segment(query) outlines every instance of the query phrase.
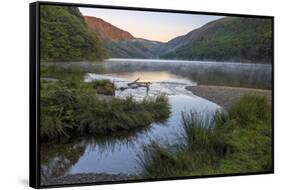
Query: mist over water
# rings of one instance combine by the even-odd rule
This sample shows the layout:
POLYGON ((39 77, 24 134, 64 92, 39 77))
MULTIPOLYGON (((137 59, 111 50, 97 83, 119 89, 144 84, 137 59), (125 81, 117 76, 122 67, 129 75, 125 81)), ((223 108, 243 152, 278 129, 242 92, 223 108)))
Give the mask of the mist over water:
POLYGON ((168 71, 174 74, 189 78, 191 80, 199 84, 209 85, 232 86, 241 87, 256 88, 271 89, 272 77, 271 79, 272 68, 271 64, 261 64, 245 63, 223 62, 199 61, 190 61, 164 60, 134 60, 112 59, 105 61, 106 67, 114 72, 133 71, 162 71, 160 70, 168 71))
POLYGON ((223 62, 201 61, 170 60, 133 59, 109 59, 98 63, 84 62, 62 63, 51 63, 51 65, 59 65, 63 67, 82 70, 86 72, 102 74, 111 73, 138 72, 136 71, 166 71, 179 76, 186 78, 199 85, 209 85, 228 86, 252 88, 267 89, 272 89, 272 64, 237 63, 233 62, 223 62))

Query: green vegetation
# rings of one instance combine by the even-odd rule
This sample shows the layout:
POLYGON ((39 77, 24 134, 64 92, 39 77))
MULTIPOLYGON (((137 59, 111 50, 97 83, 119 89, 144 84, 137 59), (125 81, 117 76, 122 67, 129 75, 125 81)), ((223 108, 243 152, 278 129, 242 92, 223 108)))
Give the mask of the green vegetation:
POLYGON ((234 61, 259 62, 272 63, 272 23, 271 19, 263 18, 253 18, 227 17, 209 23, 198 29, 197 29, 186 35, 187 43, 172 52, 162 55, 162 58, 177 59, 207 60, 225 61, 223 60, 234 61))
POLYGON ((55 82, 42 80, 40 89, 41 97, 40 102, 41 108, 40 117, 41 121, 40 134, 41 139, 45 141, 61 139, 79 136, 104 134, 109 135, 118 131, 136 129, 149 126, 153 122, 162 122, 169 117, 170 109, 167 98, 161 95, 155 98, 147 98, 141 101, 136 101, 131 97, 124 99, 119 99, 112 96, 108 99, 104 100, 97 94, 113 95, 115 91, 114 84, 108 80, 95 81, 88 83, 83 82, 81 72, 72 71, 68 71, 61 68, 49 67, 41 67, 43 76, 53 78, 60 79, 55 82), (68 73, 67 75, 62 73, 68 73))
POLYGON ((69 7, 50 5, 40 5, 40 50, 41 55, 40 56, 41 60, 50 61, 71 61, 90 60, 92 61, 97 60, 101 60, 107 56, 107 52, 105 51, 96 35, 88 29, 80 12, 78 8, 74 7, 69 7))
POLYGON ((151 145, 144 147, 144 154, 139 157, 139 162, 143 169, 143 173, 144 177, 152 178, 163 177, 188 176, 233 173, 244 173, 251 172, 268 171, 272 170, 272 132, 271 107, 269 106, 265 97, 253 96, 248 95, 244 97, 234 105, 230 111, 228 116, 218 113, 213 116, 206 117, 201 114, 193 112, 182 114, 182 126, 184 130, 183 143, 172 147, 163 147, 154 142, 151 145))

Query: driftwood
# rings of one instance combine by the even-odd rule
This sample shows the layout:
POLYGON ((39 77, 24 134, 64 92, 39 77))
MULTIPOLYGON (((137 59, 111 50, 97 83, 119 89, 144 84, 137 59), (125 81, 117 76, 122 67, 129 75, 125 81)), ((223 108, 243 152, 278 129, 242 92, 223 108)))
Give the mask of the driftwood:
POLYGON ((149 90, 149 86, 153 83, 149 82, 137 82, 141 79, 137 78, 136 80, 132 82, 127 84, 129 86, 127 87, 121 87, 120 90, 133 89, 140 88, 138 87, 143 87, 147 88, 147 94, 149 90))
POLYGON ((128 86, 136 85, 142 87, 149 87, 149 85, 153 84, 150 82, 137 82, 141 79, 137 78, 136 80, 130 83, 128 83, 128 86))
POLYGON ((136 82, 140 80, 140 78, 137 78, 136 80, 132 82, 127 84, 129 86, 134 85, 132 84, 138 83, 136 82))

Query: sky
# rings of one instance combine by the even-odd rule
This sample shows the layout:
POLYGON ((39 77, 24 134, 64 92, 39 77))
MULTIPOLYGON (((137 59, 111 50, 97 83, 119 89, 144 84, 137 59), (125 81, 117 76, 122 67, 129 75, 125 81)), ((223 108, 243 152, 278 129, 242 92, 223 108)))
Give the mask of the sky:
POLYGON ((142 11, 120 10, 111 9, 91 8, 79 8, 83 16, 92 16, 100 18, 123 30, 130 32, 134 37, 157 41, 166 42, 178 36, 186 34, 194 29, 198 28, 211 21, 217 19, 222 18, 222 16, 200 15, 192 14, 172 13, 154 12, 142 11))

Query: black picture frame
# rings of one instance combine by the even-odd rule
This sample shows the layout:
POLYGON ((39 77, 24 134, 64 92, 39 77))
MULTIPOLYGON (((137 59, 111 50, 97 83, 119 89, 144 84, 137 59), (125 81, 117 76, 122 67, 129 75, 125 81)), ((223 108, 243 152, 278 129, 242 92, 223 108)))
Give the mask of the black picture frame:
POLYGON ((130 7, 120 6, 98 5, 89 4, 71 3, 49 2, 39 2, 30 3, 29 23, 30 31, 30 68, 29 83, 30 87, 29 96, 29 123, 30 121, 29 131, 29 185, 34 188, 45 188, 62 187, 85 186, 91 185, 114 184, 157 181, 170 180, 179 180, 186 179, 203 178, 224 177, 267 174, 274 174, 274 16, 255 15, 226 13, 209 12, 178 10, 159 9, 153 8, 130 7), (87 183, 56 185, 48 185, 44 186, 40 185, 40 126, 40 55, 40 5, 50 5, 71 6, 80 7, 99 8, 123 10, 150 11, 155 12, 201 14, 208 15, 231 16, 241 17, 264 18, 271 19, 272 23, 272 64, 272 136, 272 159, 273 169, 270 171, 261 172, 224 174, 184 177, 176 177, 156 179, 145 179, 122 181, 99 182, 87 183))

